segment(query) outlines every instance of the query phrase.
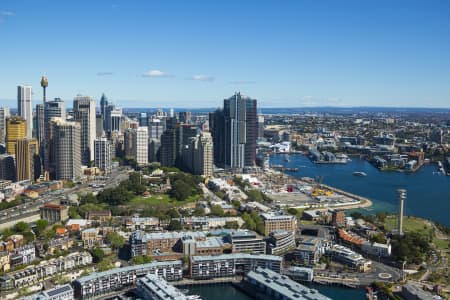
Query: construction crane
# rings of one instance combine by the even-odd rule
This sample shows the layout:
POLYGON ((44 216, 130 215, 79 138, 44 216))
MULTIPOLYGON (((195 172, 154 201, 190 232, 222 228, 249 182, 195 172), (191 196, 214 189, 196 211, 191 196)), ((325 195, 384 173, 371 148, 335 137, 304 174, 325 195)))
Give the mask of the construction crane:
POLYGON ((315 179, 315 184, 312 191, 312 196, 316 197, 319 196, 330 196, 334 193, 331 191, 323 188, 322 184, 323 180, 323 176, 316 176, 315 179))

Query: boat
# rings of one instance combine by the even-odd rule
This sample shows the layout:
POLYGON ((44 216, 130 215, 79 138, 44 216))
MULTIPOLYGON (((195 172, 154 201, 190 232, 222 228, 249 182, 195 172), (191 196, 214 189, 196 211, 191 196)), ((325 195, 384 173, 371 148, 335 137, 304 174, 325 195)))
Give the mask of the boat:
POLYGON ((356 176, 364 177, 368 175, 364 172, 357 171, 352 173, 355 177, 356 176))

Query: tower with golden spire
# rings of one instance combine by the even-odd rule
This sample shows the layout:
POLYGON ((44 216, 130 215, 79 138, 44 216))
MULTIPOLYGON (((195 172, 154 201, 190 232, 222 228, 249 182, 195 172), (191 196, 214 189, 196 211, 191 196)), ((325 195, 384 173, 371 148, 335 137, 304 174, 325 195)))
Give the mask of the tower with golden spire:
POLYGON ((46 76, 44 74, 41 79, 41 86, 43 89, 43 101, 45 104, 46 100, 46 89, 48 86, 48 80, 46 76))

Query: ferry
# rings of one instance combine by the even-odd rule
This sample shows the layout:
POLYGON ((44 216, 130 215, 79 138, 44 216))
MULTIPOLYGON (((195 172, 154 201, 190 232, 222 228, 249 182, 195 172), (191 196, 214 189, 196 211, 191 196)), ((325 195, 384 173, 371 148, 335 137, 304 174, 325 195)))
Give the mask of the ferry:
POLYGON ((351 160, 346 154, 340 153, 341 154, 336 154, 336 159, 343 162, 350 162, 351 160))
POLYGON ((354 176, 364 177, 368 175, 364 172, 357 171, 352 173, 354 176))

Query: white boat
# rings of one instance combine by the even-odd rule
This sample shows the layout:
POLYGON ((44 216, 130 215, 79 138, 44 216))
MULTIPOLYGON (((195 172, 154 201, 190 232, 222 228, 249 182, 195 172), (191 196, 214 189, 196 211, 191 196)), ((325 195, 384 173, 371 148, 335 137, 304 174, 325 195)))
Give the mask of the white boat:
POLYGON ((364 177, 368 175, 364 172, 357 171, 352 173, 354 176, 364 177))

